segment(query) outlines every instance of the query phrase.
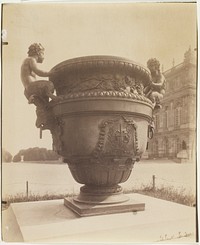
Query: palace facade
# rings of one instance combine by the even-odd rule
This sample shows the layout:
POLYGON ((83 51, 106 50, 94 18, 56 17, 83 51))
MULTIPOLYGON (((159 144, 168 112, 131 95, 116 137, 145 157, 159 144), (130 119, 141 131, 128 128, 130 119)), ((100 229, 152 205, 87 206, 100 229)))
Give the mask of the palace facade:
POLYGON ((166 92, 162 101, 162 109, 157 113, 155 113, 155 131, 153 139, 150 140, 148 147, 148 158, 170 158, 175 160, 179 159, 181 155, 188 160, 195 159, 196 149, 196 103, 197 75, 195 51, 192 51, 191 48, 184 54, 184 59, 182 63, 175 66, 163 73, 166 79, 166 92))

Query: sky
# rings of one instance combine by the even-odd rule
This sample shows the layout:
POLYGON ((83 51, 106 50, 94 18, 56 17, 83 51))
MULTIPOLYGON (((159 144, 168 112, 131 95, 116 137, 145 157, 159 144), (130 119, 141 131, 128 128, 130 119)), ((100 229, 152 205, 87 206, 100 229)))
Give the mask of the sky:
POLYGON ((43 131, 43 138, 39 139, 39 129, 35 128, 36 114, 34 105, 29 105, 24 95, 24 89, 20 77, 20 68, 23 61, 27 56, 28 47, 33 43, 37 42, 42 44, 45 49, 45 59, 43 63, 38 65, 41 69, 48 71, 57 64, 68 59, 82 56, 95 55, 108 55, 125 57, 146 66, 146 63, 149 58, 157 58, 165 70, 170 69, 174 58, 175 65, 181 63, 184 58, 184 54, 190 47, 193 49, 197 47, 196 7, 196 3, 100 3, 92 3, 88 4, 84 3, 21 3, 15 4, 3 4, 2 29, 6 30, 7 34, 4 40, 9 44, 2 47, 2 147, 14 155, 21 149, 26 149, 32 147, 44 147, 48 149, 52 149, 52 139, 49 131, 43 131))

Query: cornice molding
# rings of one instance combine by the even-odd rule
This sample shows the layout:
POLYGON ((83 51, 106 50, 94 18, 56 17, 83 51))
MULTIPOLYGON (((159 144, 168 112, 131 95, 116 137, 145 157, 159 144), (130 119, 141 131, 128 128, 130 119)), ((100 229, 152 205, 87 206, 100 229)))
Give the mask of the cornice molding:
POLYGON ((167 79, 171 77, 172 76, 176 75, 178 73, 182 72, 182 70, 183 70, 187 67, 189 66, 195 68, 196 68, 196 64, 190 63, 185 63, 183 62, 179 64, 178 65, 167 70, 163 72, 163 74, 166 78, 167 79))

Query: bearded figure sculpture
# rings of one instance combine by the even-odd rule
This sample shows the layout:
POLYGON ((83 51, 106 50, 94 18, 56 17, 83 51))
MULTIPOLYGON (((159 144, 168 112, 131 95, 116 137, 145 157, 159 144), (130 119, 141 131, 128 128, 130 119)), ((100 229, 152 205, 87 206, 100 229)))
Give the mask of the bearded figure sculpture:
POLYGON ((153 102, 154 106, 155 109, 159 109, 162 108, 161 103, 161 101, 165 93, 165 82, 166 84, 165 78, 161 72, 160 71, 160 63, 157 59, 153 58, 151 59, 149 59, 147 63, 147 67, 148 67, 151 73, 151 80, 149 85, 145 88, 144 92, 147 97, 153 102))
POLYGON ((37 119, 36 124, 37 127, 43 129, 51 129, 50 123, 52 120, 52 113, 49 104, 49 98, 55 102, 59 100, 59 98, 53 94, 54 90, 54 86, 52 82, 47 80, 37 80, 36 76, 45 77, 49 77, 51 73, 42 70, 37 67, 37 63, 42 63, 44 59, 44 49, 41 44, 33 43, 29 48, 28 52, 28 56, 23 62, 21 68, 21 78, 24 88, 24 94, 28 100, 28 104, 35 104, 36 108, 37 119))

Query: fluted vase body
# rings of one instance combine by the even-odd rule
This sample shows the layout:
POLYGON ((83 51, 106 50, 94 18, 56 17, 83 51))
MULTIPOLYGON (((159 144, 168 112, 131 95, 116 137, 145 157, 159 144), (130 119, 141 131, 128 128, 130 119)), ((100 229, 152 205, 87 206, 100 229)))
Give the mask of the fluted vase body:
POLYGON ((149 83, 150 77, 149 71, 144 67, 132 61, 120 57, 104 56, 90 56, 77 58, 65 61, 59 64, 52 69, 53 75, 49 78, 54 84, 57 95, 63 98, 52 106, 53 112, 56 122, 55 127, 51 130, 53 138, 53 144, 54 148, 64 159, 68 165, 74 179, 79 183, 84 184, 78 197, 76 197, 76 201, 90 203, 108 203, 123 202, 127 199, 122 193, 122 189, 119 184, 124 182, 129 178, 135 162, 139 161, 146 148, 149 125, 152 117, 152 110, 153 106, 151 102, 143 93, 144 87, 149 83))

